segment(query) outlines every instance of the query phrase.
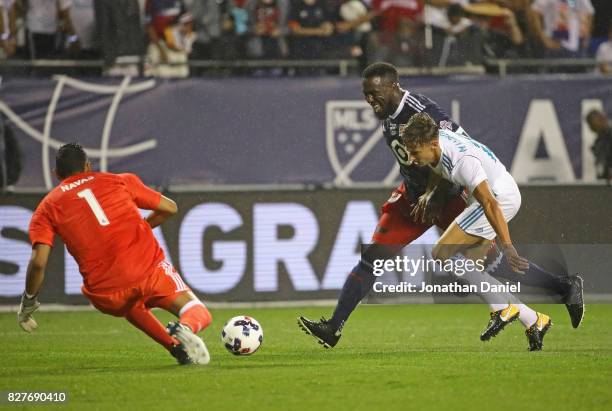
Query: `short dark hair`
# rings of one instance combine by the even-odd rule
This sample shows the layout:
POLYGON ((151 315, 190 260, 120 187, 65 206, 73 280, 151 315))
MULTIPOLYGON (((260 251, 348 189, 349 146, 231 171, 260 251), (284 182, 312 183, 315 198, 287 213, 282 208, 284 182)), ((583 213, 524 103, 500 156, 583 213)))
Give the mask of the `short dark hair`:
POLYGON ((61 145, 56 155, 56 172, 59 178, 63 179, 80 172, 84 172, 86 162, 88 161, 87 156, 82 146, 75 142, 61 145))
POLYGON ((412 116, 402 132, 402 140, 405 145, 419 145, 433 141, 438 135, 439 127, 431 117, 426 112, 421 112, 412 116))
POLYGON ((378 62, 370 65, 365 68, 362 73, 362 76, 364 79, 374 77, 376 76, 388 78, 394 82, 399 82, 399 75, 397 69, 391 64, 384 62, 378 62))
POLYGON ((597 109, 593 109, 589 111, 585 118, 587 122, 590 122, 594 116, 598 115, 603 116, 605 116, 605 113, 597 109))

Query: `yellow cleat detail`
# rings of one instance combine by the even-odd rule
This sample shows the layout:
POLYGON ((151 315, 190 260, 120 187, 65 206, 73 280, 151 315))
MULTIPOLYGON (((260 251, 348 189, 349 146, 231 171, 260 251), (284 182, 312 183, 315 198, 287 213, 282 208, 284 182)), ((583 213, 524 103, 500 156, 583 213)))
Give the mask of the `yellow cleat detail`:
POLYGON ((519 307, 513 304, 509 304, 505 309, 501 310, 500 315, 500 319, 505 322, 508 322, 519 316, 519 307))

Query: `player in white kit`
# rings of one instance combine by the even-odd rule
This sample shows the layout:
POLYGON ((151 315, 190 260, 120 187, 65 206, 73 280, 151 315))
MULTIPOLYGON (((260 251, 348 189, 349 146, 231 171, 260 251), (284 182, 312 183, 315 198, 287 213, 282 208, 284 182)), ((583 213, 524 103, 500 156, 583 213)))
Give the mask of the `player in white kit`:
MULTIPOLYGON (((474 140, 448 130, 440 129, 427 113, 419 113, 412 117, 403 131, 402 136, 412 162, 420 166, 429 166, 442 178, 463 186, 469 195, 468 206, 444 232, 432 251, 432 257, 439 260, 482 259, 496 237, 513 271, 521 272, 529 267, 527 260, 519 256, 512 243, 507 223, 517 214, 521 204, 521 195, 516 183, 505 167, 488 147, 474 140)), ((491 320, 480 338, 485 341, 496 335, 508 324, 516 319, 520 320, 526 328, 530 351, 542 350, 542 340, 552 323, 549 316, 535 311, 523 304, 509 292, 498 292, 494 294, 478 293, 491 308, 491 320)), ((484 282, 494 285, 502 285, 497 280, 485 273, 475 270, 465 273, 462 278, 479 289, 484 282)))

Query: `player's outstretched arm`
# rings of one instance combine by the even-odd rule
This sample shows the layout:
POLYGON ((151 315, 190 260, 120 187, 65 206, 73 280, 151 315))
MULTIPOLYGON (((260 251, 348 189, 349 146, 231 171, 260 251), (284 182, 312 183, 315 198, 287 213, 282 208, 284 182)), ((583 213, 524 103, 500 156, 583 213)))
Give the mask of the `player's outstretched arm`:
POLYGON ((51 249, 48 244, 34 244, 30 261, 27 269, 25 290, 22 296, 20 307, 17 315, 20 326, 27 332, 32 332, 38 325, 31 315, 39 308, 40 304, 37 297, 43 282, 46 268, 51 249))
POLYGON ((502 249, 510 265, 515 272, 524 273, 523 271, 529 267, 527 260, 519 256, 512 243, 507 223, 497 201, 492 194, 487 180, 484 180, 474 188, 473 195, 483 208, 485 214, 490 224, 491 224, 500 240, 502 249))
POLYGON ((171 199, 162 195, 159 204, 146 219, 146 220, 152 228, 154 228, 164 223, 170 217, 178 212, 178 208, 176 203, 171 199))

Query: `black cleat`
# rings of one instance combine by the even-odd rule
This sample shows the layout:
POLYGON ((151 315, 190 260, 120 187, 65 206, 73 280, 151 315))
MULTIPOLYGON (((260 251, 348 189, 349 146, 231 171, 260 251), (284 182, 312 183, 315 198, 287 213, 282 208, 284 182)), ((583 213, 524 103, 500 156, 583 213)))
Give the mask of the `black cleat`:
POLYGON ((187 365, 194 364, 193 360, 191 359, 181 344, 177 345, 174 345, 170 350, 171 355, 175 358, 180 365, 187 365))
POLYGON ((481 341, 487 341, 496 336, 509 324, 518 319, 519 315, 519 310, 517 306, 513 304, 509 304, 506 308, 501 310, 495 311, 490 313, 491 317, 488 324, 486 328, 483 332, 480 337, 481 341))
POLYGON ((302 316, 300 316, 297 321, 299 327, 307 334, 312 336, 321 344, 326 348, 331 348, 335 346, 341 337, 341 328, 335 331, 329 322, 329 321, 322 317, 320 322, 312 321, 302 316))
POLYGON ((189 364, 207 365, 210 361, 210 355, 205 344, 202 339, 192 332, 192 331, 188 326, 184 325, 177 321, 168 323, 166 329, 169 335, 175 338, 180 344, 172 348, 171 353, 182 365, 189 364), (182 350, 184 354, 181 353, 182 350))
POLYGON ((564 298, 564 302, 570 317, 573 328, 578 328, 583 320, 585 309, 583 294, 583 279, 578 275, 568 277, 569 284, 569 288, 567 293, 564 298))
POLYGON ((551 318, 544 314, 537 313, 538 317, 536 323, 535 323, 525 331, 529 344, 528 351, 541 351, 543 346, 543 340, 545 335, 552 324, 551 318))

